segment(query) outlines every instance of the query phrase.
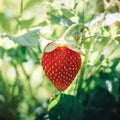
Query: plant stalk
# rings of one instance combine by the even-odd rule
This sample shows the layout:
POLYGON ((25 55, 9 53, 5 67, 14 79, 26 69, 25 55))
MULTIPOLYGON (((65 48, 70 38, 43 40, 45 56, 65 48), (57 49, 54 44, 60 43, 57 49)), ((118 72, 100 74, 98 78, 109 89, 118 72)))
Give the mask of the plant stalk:
POLYGON ((89 28, 83 24, 81 23, 76 23, 78 24, 74 24, 69 27, 65 32, 62 37, 65 41, 70 31, 77 26, 81 26, 87 29, 88 29, 89 32, 89 28))
POLYGON ((21 0, 20 5, 20 10, 19 21, 19 25, 18 26, 20 27, 18 27, 20 31, 21 27, 22 16, 23 10, 23 0, 21 0))

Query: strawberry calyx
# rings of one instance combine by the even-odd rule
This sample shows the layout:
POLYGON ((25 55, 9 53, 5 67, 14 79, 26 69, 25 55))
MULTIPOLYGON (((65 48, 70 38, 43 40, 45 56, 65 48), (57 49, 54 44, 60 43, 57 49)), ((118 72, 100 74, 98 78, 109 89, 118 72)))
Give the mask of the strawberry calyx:
POLYGON ((78 52, 78 49, 74 46, 69 44, 65 41, 64 43, 60 41, 54 41, 49 43, 48 43, 44 49, 44 52, 50 52, 57 48, 58 47, 64 47, 62 48, 67 47, 72 50, 78 52))

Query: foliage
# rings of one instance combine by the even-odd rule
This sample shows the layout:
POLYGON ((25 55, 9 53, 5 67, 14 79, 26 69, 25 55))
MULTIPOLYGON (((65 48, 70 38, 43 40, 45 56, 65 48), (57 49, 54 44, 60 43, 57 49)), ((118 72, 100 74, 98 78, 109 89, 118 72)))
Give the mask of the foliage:
POLYGON ((77 120, 81 119, 85 120, 92 119, 99 120, 104 119, 114 120, 119 120, 120 106, 120 54, 120 9, 120 0, 92 0, 94 1, 86 0, 48 0, 23 0, 19 1, 3 0, 0 3, 0 120, 25 120, 29 119, 34 120, 44 120, 48 118, 52 120, 77 120), (58 92, 47 79, 43 72, 40 62, 43 50, 41 45, 46 44, 46 40, 59 40, 63 34, 66 41, 75 46, 82 56, 82 67, 79 72, 79 73, 74 81, 68 89, 62 93, 56 93, 58 92), (54 94, 53 98, 49 98, 54 94))

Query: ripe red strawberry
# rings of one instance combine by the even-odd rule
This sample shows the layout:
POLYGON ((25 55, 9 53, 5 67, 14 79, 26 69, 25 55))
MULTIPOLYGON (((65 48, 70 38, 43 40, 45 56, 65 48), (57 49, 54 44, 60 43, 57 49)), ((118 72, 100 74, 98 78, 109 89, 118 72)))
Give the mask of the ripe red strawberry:
POLYGON ((75 78, 81 66, 81 58, 80 54, 76 51, 68 47, 68 45, 55 44, 51 43, 53 44, 49 44, 46 48, 44 53, 43 54, 42 59, 42 63, 43 69, 46 75, 52 83, 58 90, 62 91, 66 89, 72 82, 75 78), (47 50, 52 47, 50 46, 54 46, 52 50, 51 51, 47 50))

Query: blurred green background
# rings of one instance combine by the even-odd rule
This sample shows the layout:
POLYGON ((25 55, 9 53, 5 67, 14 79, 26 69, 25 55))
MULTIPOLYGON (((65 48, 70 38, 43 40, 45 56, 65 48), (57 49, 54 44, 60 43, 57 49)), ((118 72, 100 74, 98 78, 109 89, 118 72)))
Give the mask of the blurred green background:
MULTIPOLYGON (((111 119, 119 120, 120 106, 120 91, 119 87, 120 83, 120 18, 120 0, 1 0, 0 3, 0 120, 47 120, 47 114, 48 102, 50 98, 54 98, 59 103, 58 97, 54 97, 54 94, 59 94, 59 90, 58 92, 47 79, 42 69, 41 63, 42 49, 41 42, 43 38, 54 40, 58 40, 68 27, 75 23, 81 23, 88 26, 91 32, 90 40, 83 41, 88 37, 84 31, 81 27, 77 27, 72 30, 67 37, 72 43, 78 42, 76 46, 78 45, 80 51, 85 54, 89 52, 86 59, 84 55, 82 55, 83 61, 87 62, 83 76, 83 82, 81 86, 77 85, 80 90, 77 90, 77 95, 75 93, 74 86, 79 83, 75 82, 80 79, 79 75, 76 80, 64 93, 68 95, 73 95, 73 96, 66 96, 62 98, 65 102, 61 103, 61 106, 65 106, 69 100, 73 99, 74 96, 78 96, 80 103, 82 98, 81 117, 82 115, 84 120, 92 119, 97 120, 113 120, 111 119), (78 44, 79 42, 78 37, 81 36, 81 44, 78 44)), ((65 118, 58 118, 59 110, 60 109, 56 108, 49 114, 52 115, 51 120, 66 120, 65 118), (58 110, 58 113, 54 112, 58 110)), ((73 118, 67 120, 74 120, 75 120, 74 116, 77 115, 73 113, 73 118)), ((51 106, 55 106, 60 107, 53 102, 51 106)), ((68 105, 67 107, 66 111, 70 110, 68 105)), ((76 120, 82 119, 78 117, 76 120)))

